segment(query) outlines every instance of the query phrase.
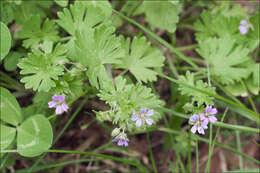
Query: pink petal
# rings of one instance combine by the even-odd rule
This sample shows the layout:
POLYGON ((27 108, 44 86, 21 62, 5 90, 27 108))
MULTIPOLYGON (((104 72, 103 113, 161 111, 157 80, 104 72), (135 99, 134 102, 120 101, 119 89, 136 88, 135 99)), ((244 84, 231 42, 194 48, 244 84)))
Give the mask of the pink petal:
POLYGON ((213 108, 210 113, 214 115, 218 113, 216 112, 218 112, 216 108, 213 108))
POLYGON ((206 106, 206 112, 211 112, 212 106, 206 106))
POLYGON ((206 118, 204 113, 202 113, 201 115, 200 113, 200 118, 201 120, 205 120, 206 118))
POLYGON ((56 107, 56 114, 58 115, 63 113, 62 108, 60 105, 56 107))
POLYGON ((54 101, 50 101, 49 103, 48 101, 49 108, 52 108, 56 106, 56 102, 54 101))
POLYGON ((67 104, 64 103, 61 105, 64 112, 65 111, 66 112, 67 111, 69 107, 68 108, 67 104))
POLYGON ((214 116, 209 116, 209 120, 211 123, 215 123, 217 120, 218 119, 214 116))
POLYGON ((64 95, 60 95, 59 98, 60 101, 65 101, 65 96, 64 95))
POLYGON ((54 96, 53 94, 52 100, 56 101, 59 100, 59 96, 55 94, 54 96))
POLYGON ((205 133, 203 128, 202 127, 198 127, 198 132, 199 134, 203 134, 204 136, 205 133))

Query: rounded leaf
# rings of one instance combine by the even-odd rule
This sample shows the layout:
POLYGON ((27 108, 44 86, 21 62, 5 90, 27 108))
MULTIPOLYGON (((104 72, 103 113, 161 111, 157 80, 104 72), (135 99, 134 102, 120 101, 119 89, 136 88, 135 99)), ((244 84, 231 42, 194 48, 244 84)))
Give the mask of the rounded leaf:
POLYGON ((7 71, 12 71, 16 70, 18 62, 19 62, 19 60, 23 55, 22 53, 18 52, 10 52, 6 57, 4 60, 4 66, 7 71))
POLYGON ((0 104, 0 110, 1 114, 0 119, 5 122, 13 125, 16 126, 21 122, 23 118, 22 117, 21 109, 15 97, 6 89, 1 87, 0 90, 1 101, 0 104))
POLYGON ((2 124, 0 124, 0 146, 1 150, 6 149, 13 141, 15 137, 16 133, 16 129, 12 127, 6 126, 2 124))
POLYGON ((0 41, 0 61, 4 59, 4 58, 8 53, 11 47, 11 35, 8 28, 4 23, 0 22, 0 36, 1 34, 0 41))
POLYGON ((31 116, 31 117, 24 121, 20 127, 18 127, 17 144, 18 153, 26 157, 32 157, 40 155, 51 147, 53 138, 53 133, 51 125, 49 121, 45 116, 39 114, 37 115, 31 116))

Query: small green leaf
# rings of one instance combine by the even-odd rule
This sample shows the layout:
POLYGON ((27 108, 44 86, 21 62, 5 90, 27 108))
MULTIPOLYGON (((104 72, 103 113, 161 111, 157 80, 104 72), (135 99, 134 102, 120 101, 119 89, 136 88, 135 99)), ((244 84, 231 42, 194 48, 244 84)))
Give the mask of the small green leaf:
POLYGON ((11 47, 11 35, 8 28, 4 23, 0 22, 0 37, 1 35, 0 40, 0 60, 1 62, 8 53, 11 47))
POLYGON ((126 41, 122 39, 122 44, 124 49, 127 54, 122 60, 122 63, 117 67, 129 70, 136 78, 138 81, 147 82, 151 81, 155 81, 157 73, 152 68, 163 67, 164 57, 161 52, 157 49, 151 46, 149 42, 146 41, 145 37, 143 37, 139 38, 135 37, 130 45, 130 41, 129 37, 126 41))
POLYGON ((31 117, 24 121, 20 127, 18 127, 17 144, 17 148, 20 155, 27 157, 32 157, 40 155, 51 147, 53 138, 53 133, 51 125, 48 119, 42 115, 38 114, 31 117))
POLYGON ((68 4, 68 0, 54 0, 56 4, 57 4, 62 7, 66 7, 68 4))
POLYGON ((5 122, 13 125, 16 126, 21 122, 23 118, 22 117, 21 109, 17 101, 13 95, 6 89, 1 87, 0 90, 1 91, 0 94, 1 98, 0 109, 1 114, 0 119, 5 122))
POLYGON ((179 20, 178 14, 180 13, 181 9, 179 5, 178 4, 174 4, 170 2, 165 2, 167 1, 162 2, 144 1, 143 4, 145 12, 147 22, 151 25, 158 28, 164 29, 170 32, 175 32, 176 28, 176 25, 179 20))
POLYGON ((23 53, 17 52, 10 52, 6 57, 4 60, 4 68, 8 71, 12 71, 16 70, 18 62, 19 62, 19 60, 23 55, 23 53))
POLYGON ((2 124, 0 124, 0 146, 1 150, 6 149, 13 141, 15 137, 16 133, 16 129, 8 126, 6 126, 2 124))

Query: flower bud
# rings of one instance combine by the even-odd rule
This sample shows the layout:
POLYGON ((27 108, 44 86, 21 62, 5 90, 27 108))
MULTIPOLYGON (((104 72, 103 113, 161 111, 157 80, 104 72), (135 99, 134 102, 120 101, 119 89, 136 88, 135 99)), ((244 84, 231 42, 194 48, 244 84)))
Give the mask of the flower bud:
POLYGON ((120 133, 120 129, 119 128, 115 128, 112 132, 111 134, 113 137, 118 135, 120 133))

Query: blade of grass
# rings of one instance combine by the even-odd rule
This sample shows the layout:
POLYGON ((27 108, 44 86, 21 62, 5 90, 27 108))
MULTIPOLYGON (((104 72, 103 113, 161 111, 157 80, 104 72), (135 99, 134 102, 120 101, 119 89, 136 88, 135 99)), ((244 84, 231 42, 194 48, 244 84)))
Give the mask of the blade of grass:
POLYGON ((148 132, 146 136, 147 136, 147 141, 149 150, 150 158, 152 163, 153 169, 155 173, 158 173, 157 168, 153 154, 153 152, 151 146, 149 134, 148 132))
POLYGON ((199 173, 199 165, 200 167, 199 162, 199 154, 198 145, 198 141, 196 138, 196 173, 199 173))
MULTIPOLYGON (((240 133, 239 131, 235 131, 236 139, 237 147, 237 149, 240 153, 242 151, 241 148, 240 133)), ((244 166, 243 165, 243 158, 240 156, 238 157, 239 161, 239 168, 242 170, 244 166)), ((237 118, 235 115, 235 122, 237 125, 237 118)))
MULTIPOLYGON (((39 171, 48 169, 53 168, 64 166, 71 164, 75 164, 79 163, 88 162, 92 161, 93 159, 80 159, 78 160, 73 160, 57 163, 49 163, 45 165, 36 167, 31 171, 33 172, 37 172, 39 171)), ((28 171, 28 169, 23 169, 16 171, 16 173, 27 173, 28 171)), ((94 159, 96 160, 102 160, 100 159, 94 159)))

